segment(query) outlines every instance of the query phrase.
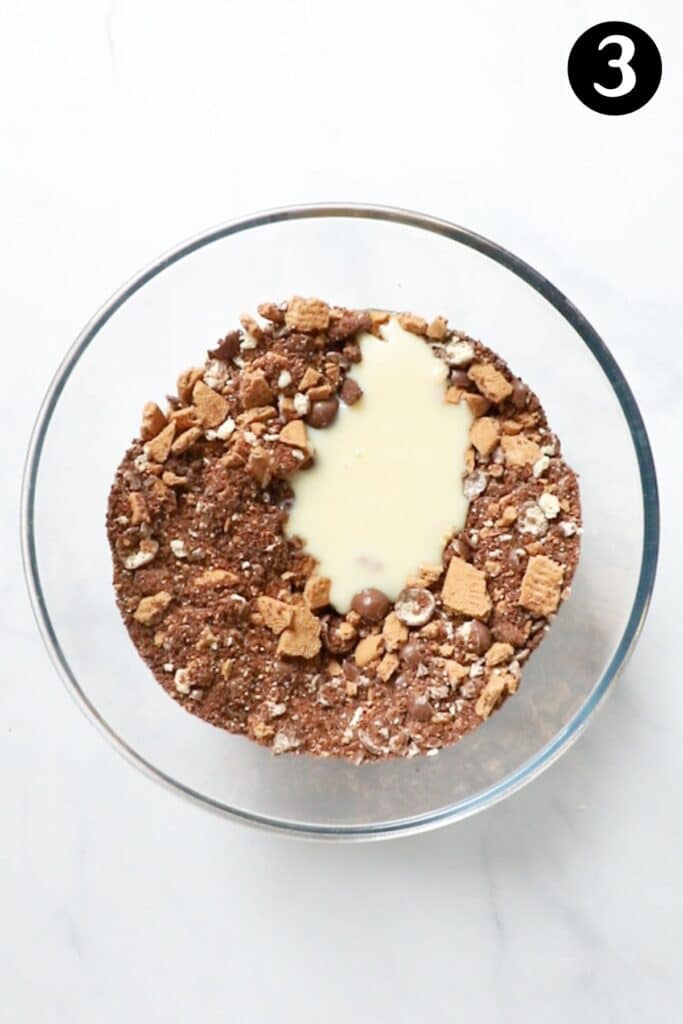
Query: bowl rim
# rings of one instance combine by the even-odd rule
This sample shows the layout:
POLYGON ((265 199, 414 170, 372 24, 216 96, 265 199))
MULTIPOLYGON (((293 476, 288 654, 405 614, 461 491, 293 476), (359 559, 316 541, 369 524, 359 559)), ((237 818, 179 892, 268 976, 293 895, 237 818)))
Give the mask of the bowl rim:
POLYGON ((233 219, 191 237, 159 256, 122 285, 84 326, 60 363, 40 406, 29 443, 22 480, 20 521, 23 568, 33 613, 44 644, 63 683, 87 718, 107 737, 117 751, 150 778, 187 799, 225 817, 268 830, 301 837, 348 841, 373 840, 423 832, 469 817, 519 790, 553 763, 577 740, 624 668, 637 640, 647 613, 656 574, 659 543, 659 499, 654 461, 642 416, 630 387, 611 353, 594 328, 572 302, 543 275, 505 248, 477 233, 443 219, 402 208, 356 203, 314 203, 274 208, 233 219), (340 825, 314 824, 273 817, 230 806, 197 791, 155 767, 118 735, 86 697, 69 665, 51 621, 41 583, 34 528, 36 489, 42 451, 50 421, 65 385, 83 353, 115 312, 152 278, 194 251, 231 235, 270 224, 317 218, 357 218, 390 222, 435 233, 476 250, 512 272, 549 302, 579 335, 598 362, 618 400, 626 420, 637 459, 642 489, 643 515, 643 542, 639 578, 633 603, 624 631, 611 659, 586 700, 569 721, 538 753, 494 785, 471 797, 433 812, 367 825, 340 825))

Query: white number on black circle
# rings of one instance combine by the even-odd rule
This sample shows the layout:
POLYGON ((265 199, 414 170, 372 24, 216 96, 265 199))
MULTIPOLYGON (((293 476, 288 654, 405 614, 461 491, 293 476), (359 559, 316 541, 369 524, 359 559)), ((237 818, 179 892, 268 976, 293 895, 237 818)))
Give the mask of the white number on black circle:
POLYGON ((625 96, 633 90, 636 84, 636 75, 630 63, 635 53, 635 46, 632 40, 627 36, 619 34, 615 34, 605 37, 599 44, 598 49, 602 50, 610 44, 617 44, 620 48, 619 56, 608 61, 608 66, 618 69, 621 74, 621 80, 618 86, 607 88, 597 82, 593 82, 594 89, 603 96, 610 98, 625 96))

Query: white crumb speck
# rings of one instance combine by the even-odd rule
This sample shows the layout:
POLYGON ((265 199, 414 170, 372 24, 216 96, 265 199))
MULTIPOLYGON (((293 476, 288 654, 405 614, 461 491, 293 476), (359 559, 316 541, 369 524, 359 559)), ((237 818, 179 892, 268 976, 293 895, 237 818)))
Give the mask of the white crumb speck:
POLYGON ((538 478, 544 474, 550 465, 550 458, 544 454, 534 463, 532 472, 534 477, 538 478))
POLYGON ((310 400, 306 395, 300 392, 297 392, 294 397, 293 401, 295 410, 299 416, 306 416, 310 410, 310 400))
POLYGON ((219 440, 226 440, 231 436, 235 429, 235 421, 229 416, 225 421, 216 428, 216 435, 219 440))
POLYGON ((538 499, 538 503, 547 519, 553 519, 557 517, 560 511, 560 506, 558 498, 549 492, 544 492, 538 499))

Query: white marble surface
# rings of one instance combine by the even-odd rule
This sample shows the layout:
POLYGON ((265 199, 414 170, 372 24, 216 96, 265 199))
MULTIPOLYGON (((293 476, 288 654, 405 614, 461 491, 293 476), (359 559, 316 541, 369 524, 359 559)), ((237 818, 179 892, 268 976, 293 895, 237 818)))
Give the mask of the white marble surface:
POLYGON ((0 10, 0 245, 2 354, 2 504, 0 508, 1 686, 0 990, 5 1018, 15 1024, 117 1024, 121 1021, 396 1021, 449 1020, 602 1024, 681 1020, 683 690, 675 652, 680 626, 680 451, 682 374, 680 260, 683 85, 679 47, 683 18, 668 0, 615 5, 597 1, 460 4, 262 2, 4 1, 0 10), (17 537, 17 504, 22 456, 37 405, 60 357, 82 323, 125 277, 168 245, 204 226, 255 208, 315 199, 353 199, 404 205, 450 217, 504 243, 558 283, 600 329, 631 382, 651 433, 663 496, 663 547, 658 586, 641 643, 605 709, 579 744, 537 782, 485 815, 438 833, 372 846, 324 847, 253 832, 209 816, 153 786, 118 758, 78 713, 56 678, 34 629, 21 577, 17 537), (606 119, 582 109, 565 84, 564 63, 569 45, 586 26, 607 17, 631 18, 653 34, 663 53, 664 81, 653 103, 631 117, 606 119))

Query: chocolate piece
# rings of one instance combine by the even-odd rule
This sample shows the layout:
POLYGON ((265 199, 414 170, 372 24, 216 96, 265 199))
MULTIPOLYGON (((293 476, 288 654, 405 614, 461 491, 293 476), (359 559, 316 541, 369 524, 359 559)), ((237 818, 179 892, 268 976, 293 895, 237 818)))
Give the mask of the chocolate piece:
POLYGON ((340 393, 341 398, 347 406, 353 406, 361 397, 363 392, 359 384, 353 378, 346 378, 342 385, 340 393))
POLYGON ((517 410, 521 410, 525 407, 529 393, 527 388, 517 377, 513 383, 512 393, 510 397, 513 404, 517 410))
POLYGON ((434 711, 427 697, 423 695, 419 696, 410 695, 408 699, 407 708, 409 717, 420 722, 427 722, 431 720, 434 711))
POLYGON ((319 400, 312 403, 309 413, 305 418, 307 423, 311 426, 318 429, 330 426, 336 418, 339 406, 339 401, 335 396, 330 398, 319 400))
POLYGON ((467 562, 471 561, 471 548, 465 536, 462 534, 452 542, 452 548, 455 554, 462 559, 467 562))
POLYGON ((232 360, 239 352, 242 333, 239 329, 228 333, 217 345, 214 349, 208 351, 208 357, 215 359, 219 359, 227 361, 232 360))
POLYGON ((391 603, 384 593, 377 589, 373 588, 366 588, 354 596, 351 605, 352 609, 358 613, 363 619, 369 622, 376 623, 385 618, 391 607, 391 603))
POLYGON ((466 649, 478 655, 482 655, 490 648, 492 641, 491 630, 482 622, 475 619, 466 623, 460 628, 465 639, 465 645, 466 649))
POLYGON ((347 653, 354 648, 357 638, 357 632, 354 626, 347 622, 334 617, 325 617, 322 623, 322 637, 325 648, 334 654, 340 654, 347 653))
POLYGON ((414 641, 410 641, 403 646, 400 652, 401 660, 410 668, 415 668, 423 661, 423 652, 419 644, 414 641))
POLYGON ((342 352, 344 357, 351 363, 359 363, 361 360, 361 352, 360 347, 355 340, 344 345, 342 352))
POLYGON ((465 370, 457 370, 452 370, 449 376, 451 384, 455 387, 465 390, 468 390, 471 386, 471 382, 466 371, 465 370))

